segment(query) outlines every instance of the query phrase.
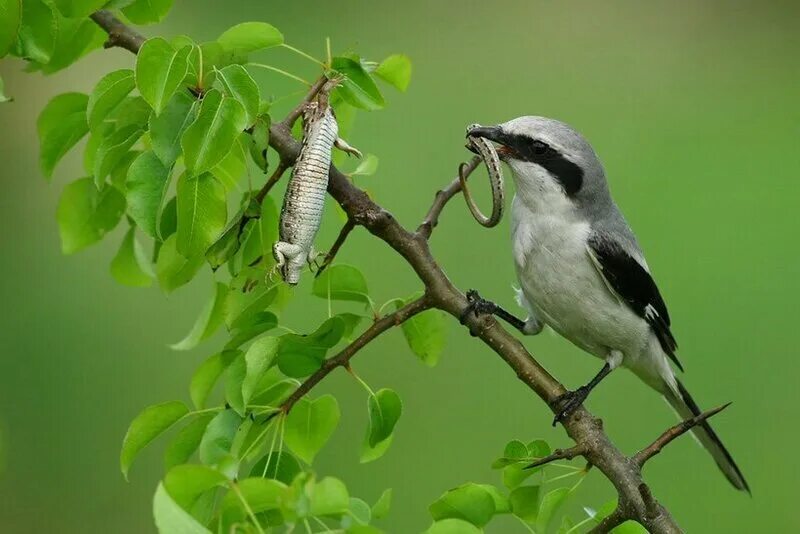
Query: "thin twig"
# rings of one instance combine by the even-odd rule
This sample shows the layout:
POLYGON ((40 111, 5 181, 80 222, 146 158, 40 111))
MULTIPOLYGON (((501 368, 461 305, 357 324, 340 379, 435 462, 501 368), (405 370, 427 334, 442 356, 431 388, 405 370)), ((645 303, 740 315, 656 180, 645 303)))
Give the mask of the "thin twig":
POLYGON ((290 130, 296 121, 301 115, 306 104, 310 102, 319 92, 323 87, 327 81, 326 76, 322 76, 312 84, 308 92, 299 105, 294 108, 284 119, 281 124, 290 130))
POLYGON ((633 460, 637 465, 641 467, 652 457, 660 453, 662 449, 672 441, 696 426, 730 406, 730 402, 716 408, 708 410, 694 417, 682 421, 667 430, 651 444, 633 456, 633 460))
POLYGON ((104 45, 105 48, 118 47, 126 49, 135 54, 139 51, 146 38, 131 28, 126 25, 109 11, 105 10, 100 10, 91 14, 90 18, 108 34, 108 39, 104 45))
POLYGON ((282 158, 278 164, 275 170, 255 196, 254 198, 260 205, 264 199, 272 188, 281 178, 289 166, 282 158))
MULTIPOLYGON (((462 190, 460 177, 456 177, 447 187, 437 192, 434 198, 434 201, 423 221, 417 229, 417 233, 427 239, 429 238, 433 230, 437 225, 440 214, 450 199, 462 190)), ((481 161, 480 157, 474 156, 466 165, 463 170, 465 180, 475 170, 481 161)))
POLYGON ((557 449, 551 454, 539 459, 524 467, 524 469, 529 469, 541 466, 551 462, 563 459, 571 460, 578 456, 582 456, 585 452, 585 447, 580 444, 567 449, 557 449))
POLYGON ((349 218, 343 226, 336 240, 331 248, 326 255, 322 263, 319 267, 314 277, 319 277, 324 270, 332 263, 336 255, 343 244, 356 225, 354 221, 349 218))
POLYGON ((351 359, 365 346, 381 334, 393 327, 401 324, 415 315, 430 308, 431 304, 427 296, 423 296, 407 304, 396 311, 386 315, 376 321, 356 339, 339 352, 336 356, 326 360, 320 369, 311 375, 283 402, 278 413, 288 413, 297 401, 305 395, 332 371, 339 367, 347 367, 351 359))

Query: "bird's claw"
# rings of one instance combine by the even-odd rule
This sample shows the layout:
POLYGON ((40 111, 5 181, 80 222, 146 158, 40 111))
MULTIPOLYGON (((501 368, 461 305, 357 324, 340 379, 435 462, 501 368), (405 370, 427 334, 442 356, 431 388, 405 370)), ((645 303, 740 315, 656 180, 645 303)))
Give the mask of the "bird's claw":
POLYGON ((559 422, 563 422, 565 420, 584 402, 588 395, 589 391, 587 387, 583 386, 574 391, 569 391, 560 396, 553 402, 553 406, 558 410, 553 420, 552 426, 556 426, 559 422))
POLYGON ((466 296, 468 303, 460 315, 460 323, 464 325, 470 313, 472 313, 477 317, 484 314, 492 314, 497 310, 497 305, 492 302, 482 298, 476 290, 472 289, 466 292, 466 296))

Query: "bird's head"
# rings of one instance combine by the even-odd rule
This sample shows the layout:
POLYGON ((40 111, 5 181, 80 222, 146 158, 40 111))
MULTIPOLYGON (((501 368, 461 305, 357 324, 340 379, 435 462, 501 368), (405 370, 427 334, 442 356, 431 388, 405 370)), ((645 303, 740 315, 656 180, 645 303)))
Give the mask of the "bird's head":
POLYGON ((495 126, 481 126, 471 129, 466 135, 485 138, 499 145, 497 155, 511 167, 519 191, 526 189, 536 190, 555 189, 573 199, 597 192, 606 191, 605 177, 601 163, 591 146, 582 135, 566 124, 553 119, 535 116, 523 116, 495 126))

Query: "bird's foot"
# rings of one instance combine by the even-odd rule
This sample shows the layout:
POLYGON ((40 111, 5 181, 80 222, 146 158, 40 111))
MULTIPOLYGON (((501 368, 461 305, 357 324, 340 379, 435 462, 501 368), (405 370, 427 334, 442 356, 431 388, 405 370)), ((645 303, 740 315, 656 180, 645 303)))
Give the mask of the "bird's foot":
POLYGON ((553 406, 557 411, 552 424, 555 427, 557 423, 562 422, 574 412, 585 400, 590 392, 590 388, 586 386, 582 386, 574 391, 569 391, 560 396, 553 402, 553 406))
POLYGON ((498 310, 498 306, 492 302, 482 298, 476 290, 472 289, 466 292, 466 296, 468 303, 460 315, 460 322, 463 326, 471 312, 477 318, 479 315, 492 314, 498 310))

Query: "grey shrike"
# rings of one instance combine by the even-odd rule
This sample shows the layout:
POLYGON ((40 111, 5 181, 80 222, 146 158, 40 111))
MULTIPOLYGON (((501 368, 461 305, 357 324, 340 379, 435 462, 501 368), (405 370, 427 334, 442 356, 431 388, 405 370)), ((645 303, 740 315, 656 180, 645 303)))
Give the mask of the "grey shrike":
MULTIPOLYGON (((511 213, 513 259, 521 288, 517 293, 517 301, 529 314, 524 322, 471 290, 468 294, 470 304, 464 313, 492 313, 504 319, 527 335, 536 335, 547 325, 583 350, 605 361, 601 371, 587 384, 558 398, 556 421, 564 420, 585 400, 589 393, 603 378, 620 365, 628 368, 647 384, 663 395, 682 419, 700 414, 701 410, 675 375, 672 364, 683 370, 676 354, 677 344, 670 330, 670 317, 634 234, 611 197, 602 165, 590 144, 577 132, 564 123, 549 118, 524 116, 496 126, 474 128, 467 134, 491 140, 499 145, 498 152, 511 169, 517 187, 511 213)), ((749 487, 736 463, 708 422, 703 422, 692 430, 734 487, 749 491, 749 487)))

